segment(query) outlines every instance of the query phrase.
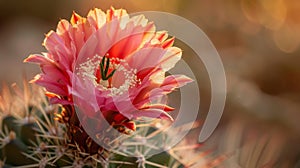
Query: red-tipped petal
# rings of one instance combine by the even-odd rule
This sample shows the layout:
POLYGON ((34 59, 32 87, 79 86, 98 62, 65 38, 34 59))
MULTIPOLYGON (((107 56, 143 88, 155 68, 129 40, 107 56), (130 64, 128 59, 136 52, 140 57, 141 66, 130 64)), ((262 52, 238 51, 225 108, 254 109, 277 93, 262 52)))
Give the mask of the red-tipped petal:
POLYGON ((162 46, 163 48, 167 48, 173 46, 175 39, 174 37, 173 37, 169 39, 164 42, 163 42, 162 46))
POLYGON ((165 31, 160 31, 159 33, 158 31, 155 38, 161 42, 165 40, 168 36, 167 32, 165 31))
POLYGON ((70 21, 72 25, 76 25, 77 23, 83 19, 81 16, 74 11, 73 12, 73 13, 70 21))

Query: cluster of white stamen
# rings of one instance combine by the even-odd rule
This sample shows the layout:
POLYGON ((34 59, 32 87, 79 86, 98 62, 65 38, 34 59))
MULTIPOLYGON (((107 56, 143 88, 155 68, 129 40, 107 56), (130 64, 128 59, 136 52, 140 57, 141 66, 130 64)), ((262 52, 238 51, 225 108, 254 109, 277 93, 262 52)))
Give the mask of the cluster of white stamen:
POLYGON ((141 83, 140 79, 138 79, 136 75, 137 71, 136 69, 127 68, 125 67, 129 67, 127 63, 126 62, 122 62, 124 63, 118 65, 117 71, 122 72, 124 73, 125 79, 123 84, 117 88, 113 86, 110 88, 109 88, 111 91, 111 95, 121 95, 126 91, 128 91, 128 89, 133 87, 137 85, 135 84, 139 84, 141 83))
MULTIPOLYGON (((116 73, 118 73, 122 72, 125 78, 123 84, 117 87, 112 85, 108 86, 108 81, 100 79, 100 80, 99 84, 97 81, 97 77, 95 76, 95 72, 99 66, 100 63, 103 58, 104 57, 100 56, 96 55, 96 56, 79 65, 80 66, 76 69, 78 70, 77 76, 78 75, 84 79, 82 80, 88 80, 92 81, 95 86, 103 90, 109 90, 110 92, 110 96, 121 95, 125 92, 130 88, 135 87, 136 85, 141 83, 141 80, 137 78, 137 69, 135 69, 131 68, 125 60, 118 58, 111 58, 109 68, 116 69, 116 73)), ((114 74, 111 79, 114 80, 119 80, 115 78, 114 79, 114 74)))
POLYGON ((93 81, 94 85, 98 84, 97 83, 96 81, 97 77, 95 76, 95 72, 100 63, 100 62, 103 57, 97 55, 90 59, 88 57, 87 61, 79 65, 76 70, 77 70, 77 75, 81 77, 84 80, 89 79, 87 80, 93 81))

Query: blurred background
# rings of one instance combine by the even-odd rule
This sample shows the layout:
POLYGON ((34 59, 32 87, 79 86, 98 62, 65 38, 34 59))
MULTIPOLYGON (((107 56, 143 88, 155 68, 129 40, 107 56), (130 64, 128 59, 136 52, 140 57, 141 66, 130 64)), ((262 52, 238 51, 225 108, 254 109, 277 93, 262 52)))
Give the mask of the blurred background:
MULTIPOLYGON (((228 157, 219 167, 300 167, 300 55, 300 0, 229 0, 225 1, 213 0, 208 1, 200 0, 76 0, 69 1, 55 0, 48 1, 30 0, 23 1, 11 0, 0 0, 0 81, 10 84, 14 82, 20 83, 24 75, 30 80, 39 70, 38 66, 23 63, 23 59, 30 54, 45 51, 41 44, 44 38, 44 34, 56 27, 57 22, 61 19, 69 19, 73 10, 84 17, 91 8, 97 7, 105 11, 111 6, 125 9, 130 13, 148 10, 155 10, 173 13, 181 16, 198 25, 207 35, 213 43, 218 51, 224 64, 228 87, 227 102, 221 122, 212 137, 204 144, 204 148, 213 149, 212 155, 228 157)), ((210 85, 208 76, 203 64, 189 47, 177 40, 177 45, 184 50, 183 58, 190 66, 198 79, 201 95, 201 104, 198 118, 200 122, 204 120, 210 104, 210 85)), ((191 132, 191 139, 196 140, 201 129, 197 129, 191 132)))

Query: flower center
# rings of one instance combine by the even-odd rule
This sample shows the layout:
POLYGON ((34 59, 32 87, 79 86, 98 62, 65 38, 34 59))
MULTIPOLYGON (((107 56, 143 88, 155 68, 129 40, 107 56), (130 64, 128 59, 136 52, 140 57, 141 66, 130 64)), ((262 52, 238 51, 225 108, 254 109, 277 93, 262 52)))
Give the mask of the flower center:
POLYGON ((116 58, 109 58, 108 54, 105 56, 99 56, 97 55, 83 63, 79 65, 78 71, 77 75, 80 75, 84 80, 88 80, 92 81, 95 86, 102 90, 109 90, 111 96, 120 95, 127 91, 131 88, 142 82, 138 79, 136 74, 137 70, 130 67, 126 61, 122 59, 116 58))

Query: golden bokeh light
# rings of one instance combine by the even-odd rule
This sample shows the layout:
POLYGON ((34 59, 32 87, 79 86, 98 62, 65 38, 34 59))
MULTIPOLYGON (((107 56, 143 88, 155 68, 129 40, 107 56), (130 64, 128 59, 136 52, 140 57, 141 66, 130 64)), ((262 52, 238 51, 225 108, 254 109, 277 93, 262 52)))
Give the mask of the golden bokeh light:
POLYGON ((244 14, 248 20, 253 22, 258 23, 267 28, 272 30, 276 30, 280 28, 284 23, 287 15, 287 11, 286 2, 283 0, 242 0, 241 3, 241 7, 244 13, 244 14))
POLYGON ((298 28, 296 27, 291 26, 287 25, 285 25, 275 32, 274 30, 273 38, 276 45, 280 50, 287 53, 291 53, 298 49, 300 42, 300 32, 298 28))

